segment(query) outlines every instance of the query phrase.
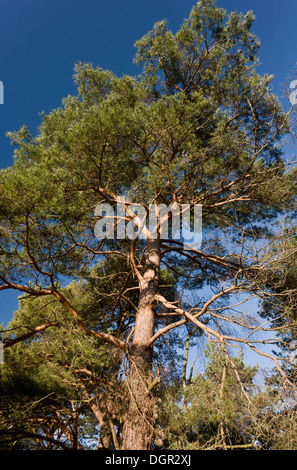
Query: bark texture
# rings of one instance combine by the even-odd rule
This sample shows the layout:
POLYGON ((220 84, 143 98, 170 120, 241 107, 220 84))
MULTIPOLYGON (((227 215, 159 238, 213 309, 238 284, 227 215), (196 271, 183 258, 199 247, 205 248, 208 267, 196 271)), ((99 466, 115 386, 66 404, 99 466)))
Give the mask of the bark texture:
POLYGON ((158 292, 160 263, 160 239, 157 240, 148 240, 147 245, 146 260, 143 274, 139 281, 140 293, 133 340, 129 352, 129 375, 128 380, 129 402, 129 407, 125 419, 123 432, 121 450, 150 450, 153 434, 153 405, 149 390, 149 386, 152 381, 152 363, 153 347, 145 347, 154 334, 155 318, 155 296, 158 292))

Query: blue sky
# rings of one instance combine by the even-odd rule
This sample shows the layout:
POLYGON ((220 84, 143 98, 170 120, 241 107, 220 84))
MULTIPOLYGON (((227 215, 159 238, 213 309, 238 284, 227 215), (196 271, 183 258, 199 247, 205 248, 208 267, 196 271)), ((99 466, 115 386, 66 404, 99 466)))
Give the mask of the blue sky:
MULTIPOLYGON (((195 0, 152 0, 148 1, 134 0, 0 0, 0 79, 4 85, 4 104, 0 106, 0 169, 11 165, 13 149, 5 132, 19 129, 23 124, 27 125, 32 134, 36 134, 40 121, 39 113, 43 111, 47 113, 61 104, 61 99, 69 94, 75 94, 76 90, 73 83, 73 68, 75 63, 79 61, 92 63, 111 70, 117 75, 128 74, 135 75, 140 71, 133 63, 135 52, 134 42, 150 30, 155 22, 167 18, 172 31, 176 31, 195 3, 195 0)), ((297 0, 218 0, 217 5, 228 10, 247 11, 252 9, 257 17, 253 28, 261 41, 259 73, 275 74, 274 92, 281 97, 282 90, 281 85, 289 85, 288 77, 294 71, 297 61, 296 34, 297 0)), ((0 292, 0 323, 8 321, 17 305, 15 292, 0 292)), ((282 99, 283 103, 288 106, 288 100, 282 99)))
MULTIPOLYGON (((134 42, 149 30, 156 21, 167 18, 172 29, 176 30, 190 11, 195 2, 191 0, 152 0, 148 2, 127 0, 0 0, 0 43, 1 47, 0 80, 4 83, 5 103, 0 106, 0 168, 12 164, 12 148, 5 133, 19 128, 26 123, 32 133, 36 133, 40 120, 39 112, 47 112, 60 105, 63 97, 76 92, 73 82, 73 66, 78 61, 89 62, 111 70, 117 74, 138 74, 138 68, 133 63, 135 52, 134 42)), ((274 90, 280 95, 279 84, 288 82, 288 76, 297 64, 296 34, 297 0, 218 0, 217 4, 225 9, 245 12, 251 9, 256 15, 254 29, 261 41, 260 58, 262 65, 258 68, 261 73, 271 73, 275 75, 274 90)))

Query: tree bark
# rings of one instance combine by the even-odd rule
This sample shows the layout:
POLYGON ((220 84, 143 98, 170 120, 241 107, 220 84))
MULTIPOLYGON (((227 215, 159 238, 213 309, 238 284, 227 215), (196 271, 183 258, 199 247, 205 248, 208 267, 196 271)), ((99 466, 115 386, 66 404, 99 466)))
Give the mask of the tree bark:
POLYGON ((129 350, 129 374, 128 378, 129 406, 125 418, 121 447, 122 450, 150 450, 153 434, 153 406, 152 399, 149 392, 149 386, 152 381, 152 364, 153 346, 146 347, 154 333, 155 319, 155 296, 158 292, 160 263, 160 239, 152 240, 147 241, 146 259, 143 274, 139 281, 140 293, 133 340, 129 350))

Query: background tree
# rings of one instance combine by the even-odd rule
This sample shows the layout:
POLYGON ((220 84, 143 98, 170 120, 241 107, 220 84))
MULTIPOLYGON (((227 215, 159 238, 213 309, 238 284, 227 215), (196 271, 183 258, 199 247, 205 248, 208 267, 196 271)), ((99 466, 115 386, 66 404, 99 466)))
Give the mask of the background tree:
MULTIPOLYGON (((228 15, 211 0, 200 0, 175 35, 163 20, 137 43, 136 62, 143 67, 139 77, 118 76, 88 64, 78 64, 74 71, 79 96, 64 99, 61 107, 44 116, 37 137, 31 136, 26 127, 10 135, 16 147, 14 166, 1 172, 1 195, 0 212, 1 254, 0 289, 16 289, 38 302, 42 299, 57 301, 62 316, 70 317, 85 336, 113 350, 113 357, 121 356, 117 371, 122 379, 127 401, 118 443, 121 449, 150 449, 156 432, 154 388, 162 375, 153 348, 166 341, 165 336, 193 324, 197 331, 223 345, 243 343, 256 350, 257 342, 252 335, 261 329, 256 313, 246 314, 243 302, 263 296, 263 285, 258 278, 267 260, 262 246, 270 226, 283 210, 288 210, 295 196, 294 171, 288 171, 279 145, 289 131, 289 119, 293 106, 286 114, 269 88, 273 77, 257 75, 255 67, 259 41, 251 31, 253 13, 228 15), (150 205, 188 204, 192 208, 202 204, 204 241, 201 248, 185 246, 182 239, 162 238, 161 225, 157 225, 156 238, 152 238, 149 227, 143 227, 142 236, 129 240, 115 237, 98 240, 94 234, 95 223, 100 218, 94 210, 99 203, 107 203, 115 208, 125 197, 126 223, 135 215, 132 204, 141 204, 149 215, 150 205), (86 290, 86 298, 79 291, 64 288, 75 279, 86 290), (97 286, 89 280, 95 271, 101 281, 97 286), (93 319, 89 317, 89 301, 93 299, 93 319), (239 330, 235 335, 230 329, 231 324, 239 330)), ((32 334, 38 332, 38 327, 58 327, 44 322, 30 330, 32 334)), ((61 321, 59 333, 69 339, 61 321)), ((139 219, 134 217, 133 222, 139 228, 139 219)))
POLYGON ((162 410, 160 414, 160 427, 164 434, 163 438, 165 446, 170 449, 198 450, 296 450, 296 394, 291 387, 286 387, 278 381, 278 388, 275 382, 271 381, 267 383, 255 380, 258 368, 244 365, 242 352, 231 357, 217 345, 210 343, 206 353, 208 359, 205 371, 195 376, 187 385, 186 390, 179 381, 175 381, 163 391, 162 410))

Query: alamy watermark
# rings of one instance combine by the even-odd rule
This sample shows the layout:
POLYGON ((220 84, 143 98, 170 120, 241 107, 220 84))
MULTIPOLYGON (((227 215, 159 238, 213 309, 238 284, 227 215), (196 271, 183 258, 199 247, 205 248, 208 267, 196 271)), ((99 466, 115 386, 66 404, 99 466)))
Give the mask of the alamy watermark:
POLYGON ((193 205, 172 203, 168 206, 165 204, 150 204, 148 208, 140 204, 134 204, 126 203, 125 197, 118 200, 115 209, 111 204, 105 203, 100 203, 95 207, 94 216, 99 218, 94 227, 94 233, 97 239, 101 240, 105 239, 123 239, 127 238, 133 240, 137 238, 144 239, 151 239, 176 240, 182 242, 185 249, 200 249, 202 241, 202 205, 198 204, 193 205))
POLYGON ((0 81, 0 104, 4 104, 4 85, 2 81, 0 81))
POLYGON ((295 90, 291 92, 289 96, 289 99, 292 105, 294 105, 296 103, 297 91, 297 80, 295 80, 290 83, 290 89, 294 89, 295 90))

